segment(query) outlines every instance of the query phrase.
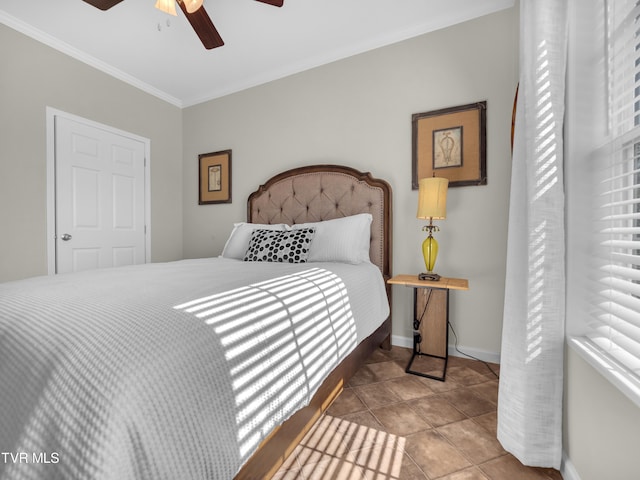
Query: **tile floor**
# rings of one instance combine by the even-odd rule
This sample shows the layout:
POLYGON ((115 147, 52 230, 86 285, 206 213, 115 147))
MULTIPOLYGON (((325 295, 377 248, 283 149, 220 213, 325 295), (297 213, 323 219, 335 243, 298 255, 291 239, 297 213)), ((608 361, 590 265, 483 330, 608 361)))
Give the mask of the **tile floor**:
MULTIPOLYGON (((450 356, 445 383, 404 373, 411 354, 409 349, 393 347, 390 353, 379 349, 357 373, 327 412, 303 440, 276 475, 273 480, 339 480, 562 480, 557 470, 524 467, 518 460, 503 450, 496 438, 496 410, 498 386, 497 378, 482 362, 450 356)), ((423 372, 436 367, 433 360, 413 368, 423 372)), ((491 364, 491 368, 499 375, 499 366, 491 364)))

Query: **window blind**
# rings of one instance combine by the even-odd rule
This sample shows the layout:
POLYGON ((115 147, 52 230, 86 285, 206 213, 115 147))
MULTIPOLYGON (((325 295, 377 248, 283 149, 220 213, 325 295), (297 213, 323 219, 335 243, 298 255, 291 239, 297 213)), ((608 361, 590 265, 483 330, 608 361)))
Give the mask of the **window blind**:
POLYGON ((601 364, 629 396, 640 405, 640 0, 607 0, 605 18, 607 31, 605 59, 607 75, 609 128, 611 142, 595 154, 592 191, 594 221, 589 284, 590 298, 587 342, 581 342, 579 347, 599 356, 601 364))

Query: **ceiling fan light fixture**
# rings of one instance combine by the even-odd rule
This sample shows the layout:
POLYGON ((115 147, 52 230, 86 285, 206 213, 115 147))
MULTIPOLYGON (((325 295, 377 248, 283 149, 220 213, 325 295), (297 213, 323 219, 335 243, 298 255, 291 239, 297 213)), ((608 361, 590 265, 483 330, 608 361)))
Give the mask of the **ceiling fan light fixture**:
POLYGON ((199 9, 203 4, 203 0, 183 0, 185 6, 188 13, 193 13, 199 9))
POLYGON ((177 16, 176 8, 175 4, 175 0, 157 0, 155 6, 155 7, 164 12, 171 15, 176 16, 177 16))

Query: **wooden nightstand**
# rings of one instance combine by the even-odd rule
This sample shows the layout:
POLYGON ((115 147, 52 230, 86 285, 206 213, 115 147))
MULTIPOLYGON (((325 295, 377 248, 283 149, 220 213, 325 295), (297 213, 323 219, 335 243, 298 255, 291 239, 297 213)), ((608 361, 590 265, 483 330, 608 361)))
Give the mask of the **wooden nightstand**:
MULTIPOLYGON (((439 281, 419 280, 417 275, 403 275, 394 276, 388 280, 389 284, 403 285, 414 289, 413 324, 414 335, 413 344, 413 353, 405 372, 442 381, 445 379, 448 356, 448 336, 449 290, 468 290, 468 280, 462 279, 441 277, 439 281), (422 372, 412 369, 413 361, 422 357, 428 357, 441 360, 442 376, 422 372)), ((431 372, 436 366, 430 363, 428 368, 431 372)))

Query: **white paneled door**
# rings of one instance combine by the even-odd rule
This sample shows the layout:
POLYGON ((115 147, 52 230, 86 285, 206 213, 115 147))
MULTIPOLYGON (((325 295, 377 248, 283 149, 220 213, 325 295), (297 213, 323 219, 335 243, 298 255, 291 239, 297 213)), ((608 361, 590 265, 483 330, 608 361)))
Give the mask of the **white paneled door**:
POLYGON ((146 239, 145 224, 145 143, 139 139, 61 116, 55 116, 55 231, 56 273, 63 273, 98 268, 144 263, 146 239))

